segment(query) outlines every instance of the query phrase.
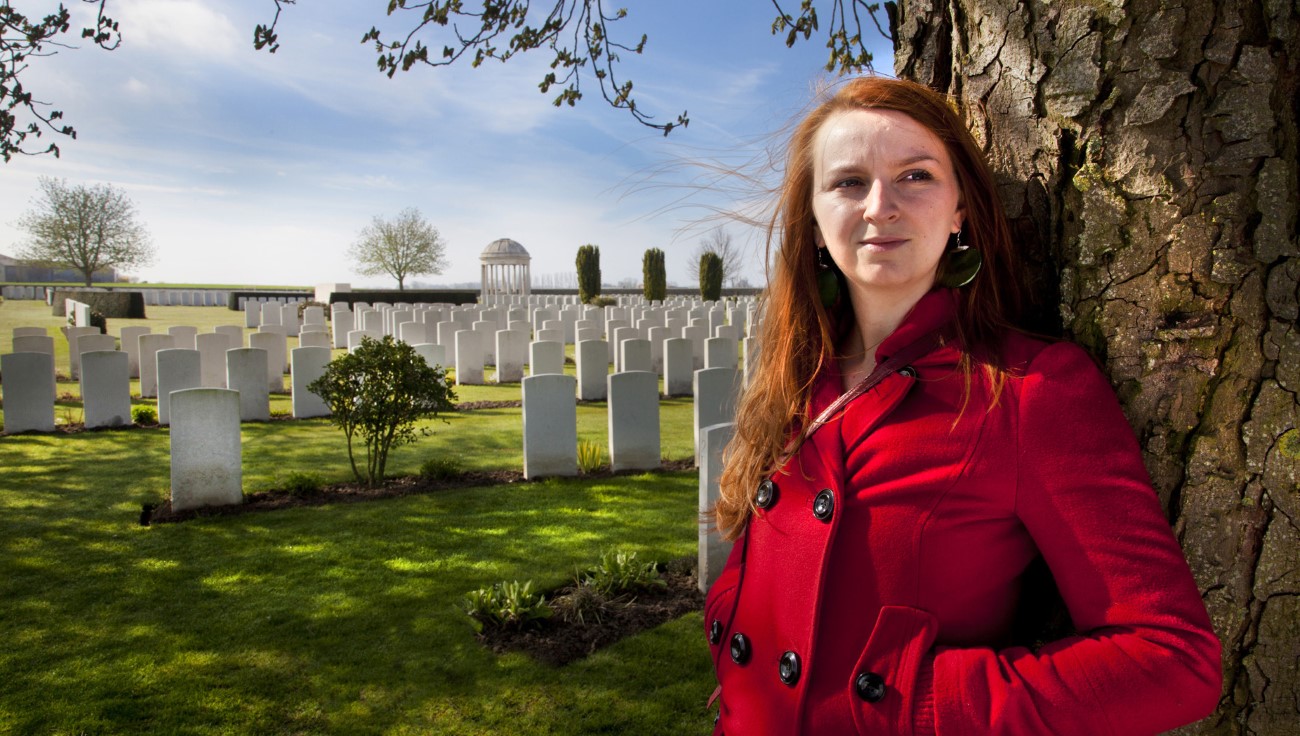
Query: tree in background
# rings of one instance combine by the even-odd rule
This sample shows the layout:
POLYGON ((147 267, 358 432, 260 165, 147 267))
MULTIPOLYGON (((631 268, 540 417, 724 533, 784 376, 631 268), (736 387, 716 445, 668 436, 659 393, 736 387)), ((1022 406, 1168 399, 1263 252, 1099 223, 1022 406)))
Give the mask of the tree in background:
POLYGON ((699 278, 701 297, 707 301, 716 301, 720 300, 723 281, 723 262, 720 256, 713 252, 706 252, 699 258, 699 278))
MULTIPOLYGON (((741 248, 733 243, 731 234, 720 226, 707 234, 694 250, 688 262, 690 264, 698 264, 701 256, 706 253, 714 253, 722 260, 723 285, 727 287, 748 286, 748 282, 743 275, 743 256, 741 248)), ((695 277, 696 273, 690 273, 691 278, 695 277)))
POLYGON ((422 419, 436 417, 438 413, 451 411, 456 397, 442 367, 429 365, 411 346, 386 335, 380 341, 366 337, 355 351, 346 353, 330 362, 322 376, 309 384, 307 389, 322 398, 331 410, 329 421, 344 430, 350 463, 356 479, 372 487, 383 481, 387 457, 393 446, 414 442, 417 438, 416 423, 422 419), (358 466, 355 457, 354 439, 358 434, 365 445, 367 458, 364 474, 358 466))
POLYGON ((667 286, 665 260, 664 252, 657 248, 651 248, 646 250, 643 256, 643 273, 642 284, 644 298, 649 301, 661 301, 665 299, 667 286))
POLYGON ((405 279, 409 276, 425 274, 440 274, 447 267, 446 246, 437 229, 427 222, 416 207, 403 209, 392 221, 377 216, 361 232, 347 254, 356 264, 357 273, 368 276, 390 275, 398 281, 399 290, 404 290, 405 279))
POLYGON ((102 269, 130 269, 150 264, 154 255, 146 229, 138 220, 133 204, 123 191, 109 184, 89 185, 69 185, 62 179, 43 177, 39 179, 39 196, 33 207, 20 218, 18 226, 30 235, 30 241, 19 250, 19 258, 38 263, 68 268, 81 272, 85 286, 91 286, 93 273, 102 269))
POLYGON ((599 248, 595 245, 588 244, 579 247, 577 252, 576 263, 579 294, 581 303, 587 304, 598 298, 601 292, 601 278, 599 248))

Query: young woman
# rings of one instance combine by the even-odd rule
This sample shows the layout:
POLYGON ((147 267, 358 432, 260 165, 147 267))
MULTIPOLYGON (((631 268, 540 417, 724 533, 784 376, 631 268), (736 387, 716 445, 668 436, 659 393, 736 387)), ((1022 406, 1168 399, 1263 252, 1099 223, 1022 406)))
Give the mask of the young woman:
POLYGON ((1084 352, 1070 343, 1033 340, 1010 327, 1019 302, 1014 245, 983 156, 946 99, 914 83, 865 77, 845 84, 801 123, 794 134, 771 240, 778 243, 762 326, 760 364, 740 406, 714 521, 735 546, 724 571, 708 593, 704 624, 720 684, 717 732, 745 736, 765 734, 1153 734, 1196 720, 1213 711, 1221 689, 1219 647, 1191 574, 1145 473, 1133 434, 1107 381, 1084 352), (1077 633, 1033 648, 1020 644, 1013 626, 1026 570, 1040 558, 1051 572, 1077 633))

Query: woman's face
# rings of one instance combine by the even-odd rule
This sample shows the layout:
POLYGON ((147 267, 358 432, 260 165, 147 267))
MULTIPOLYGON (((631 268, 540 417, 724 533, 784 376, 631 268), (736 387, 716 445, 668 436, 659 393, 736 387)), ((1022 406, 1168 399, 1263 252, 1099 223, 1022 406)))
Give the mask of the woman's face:
POLYGON ((907 115, 891 110, 868 109, 840 112, 827 119, 814 137, 812 209, 816 220, 816 245, 824 247, 847 279, 850 291, 862 296, 918 299, 933 286, 936 270, 951 234, 959 231, 964 217, 957 177, 946 147, 936 136, 907 115))

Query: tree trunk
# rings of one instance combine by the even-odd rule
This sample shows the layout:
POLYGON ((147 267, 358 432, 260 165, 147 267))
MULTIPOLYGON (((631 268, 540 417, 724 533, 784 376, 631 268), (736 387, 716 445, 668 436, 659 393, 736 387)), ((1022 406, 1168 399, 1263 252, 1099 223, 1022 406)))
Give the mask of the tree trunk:
POLYGON ((1300 643, 1300 403, 1300 334, 1297 143, 1300 23, 1292 0, 1113 0, 1109 2, 1052 2, 1037 0, 900 0, 896 72, 978 105, 968 113, 969 124, 991 159, 1040 302, 1058 305, 1056 323, 1034 325, 1076 339, 1103 361, 1141 443, 1149 471, 1189 559, 1224 647, 1225 690, 1216 715, 1182 731, 1189 734, 1300 734, 1300 679, 1295 666, 1300 643))

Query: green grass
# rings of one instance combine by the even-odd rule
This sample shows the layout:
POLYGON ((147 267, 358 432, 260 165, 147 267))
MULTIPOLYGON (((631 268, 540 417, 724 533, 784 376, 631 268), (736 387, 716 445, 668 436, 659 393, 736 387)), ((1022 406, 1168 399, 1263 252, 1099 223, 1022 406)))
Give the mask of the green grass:
MULTIPOLYGON (((651 474, 604 479, 557 479, 357 504, 342 504, 142 528, 136 524, 141 504, 164 497, 169 475, 168 431, 159 429, 0 437, 0 699, 0 734, 506 734, 707 734, 712 720, 703 704, 714 685, 699 614, 691 614, 557 670, 520 655, 498 657, 475 643, 470 621, 456 606, 466 591, 501 580, 531 579, 542 588, 556 586, 611 547, 637 552, 640 559, 663 560, 695 553, 697 483, 693 473, 651 474)), ((350 477, 341 433, 323 420, 243 424, 244 489, 276 489, 294 471, 314 473, 327 483, 350 477)), ((453 414, 428 424, 434 434, 393 451, 390 473, 414 473, 428 457, 454 457, 466 469, 520 468, 522 439, 518 408, 453 414)), ((691 401, 676 398, 660 405, 664 455, 678 459, 691 456, 691 401)), ((605 404, 578 407, 579 438, 606 444, 605 404)), ((193 312, 231 317, 224 308, 150 308, 155 331, 165 331, 165 318, 191 324, 193 312)), ((518 384, 459 387, 461 401, 518 399, 518 384)), ((0 338, 7 341, 13 322, 10 301, 0 308, 0 338)))

